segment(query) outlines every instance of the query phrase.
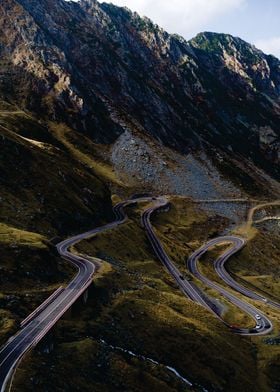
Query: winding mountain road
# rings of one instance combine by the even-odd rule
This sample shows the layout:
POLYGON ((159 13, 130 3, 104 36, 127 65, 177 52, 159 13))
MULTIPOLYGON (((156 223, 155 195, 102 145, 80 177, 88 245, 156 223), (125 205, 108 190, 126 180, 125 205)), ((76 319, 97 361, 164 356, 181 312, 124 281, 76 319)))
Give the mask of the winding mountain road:
POLYGON ((203 295, 197 287, 187 280, 183 278, 182 274, 179 270, 170 259, 157 237, 154 231, 150 220, 152 214, 156 211, 161 210, 168 207, 168 201, 163 198, 160 200, 158 199, 154 206, 147 209, 142 215, 142 225, 145 229, 149 240, 155 253, 160 260, 168 271, 173 277, 176 281, 182 292, 188 297, 194 301, 197 302, 206 307, 209 307, 209 305, 203 297, 203 295))
POLYGON ((114 222, 105 225, 82 234, 77 235, 62 242, 56 245, 57 250, 61 257, 70 262, 78 269, 78 273, 66 288, 60 288, 52 295, 29 316, 22 323, 22 328, 18 333, 9 339, 7 343, 3 346, 0 352, 0 391, 4 392, 8 382, 15 368, 26 353, 39 343, 39 342, 64 314, 71 306, 86 290, 92 282, 92 279, 96 269, 95 265, 90 261, 84 257, 71 253, 69 249, 74 245, 83 239, 88 238, 96 234, 116 227, 126 221, 127 217, 124 211, 124 207, 139 201, 151 200, 151 198, 139 198, 126 201, 118 204, 113 208, 116 218, 114 222))
MULTIPOLYGON (((164 210, 169 207, 169 201, 164 197, 136 196, 128 200, 117 204, 113 209, 117 220, 103 226, 75 236, 65 240, 56 245, 57 250, 61 257, 70 262, 78 269, 78 273, 66 288, 60 287, 42 304, 21 323, 21 329, 17 334, 10 338, 0 351, 0 384, 1 392, 4 392, 10 378, 23 356, 39 342, 71 306, 85 291, 91 283, 97 266, 85 257, 72 253, 70 248, 80 241, 94 235, 114 228, 124 223, 127 219, 124 208, 138 202, 152 202, 152 206, 147 208, 142 215, 141 222, 146 231, 149 240, 157 256, 174 279, 185 296, 198 303, 215 314, 221 321, 235 332, 244 335, 255 334, 259 335, 269 333, 272 329, 272 323, 265 315, 252 305, 238 298, 221 286, 213 282, 200 273, 198 266, 198 261, 201 256, 214 246, 227 243, 233 245, 215 261, 214 266, 217 273, 224 282, 238 292, 254 300, 259 300, 275 307, 280 308, 279 304, 251 291, 234 280, 226 270, 225 264, 228 259, 245 245, 245 240, 235 236, 220 237, 210 241, 199 249, 189 258, 187 265, 189 272, 206 285, 218 292, 255 320, 255 327, 250 329, 238 328, 229 325, 220 317, 219 309, 212 299, 208 298, 194 283, 185 278, 177 267, 173 264, 160 242, 151 224, 151 217, 155 212, 164 210)), ((98 258, 95 262, 101 262, 98 258)))
POLYGON ((148 238, 157 256, 175 280, 183 293, 188 297, 211 311, 227 326, 236 333, 244 335, 252 335, 250 334, 261 335, 266 334, 272 331, 273 327, 272 323, 265 314, 252 305, 234 295, 223 287, 213 282, 202 274, 200 272, 198 268, 198 261, 200 257, 213 247, 220 244, 228 243, 234 245, 224 252, 222 256, 215 261, 215 268, 219 276, 231 287, 240 293, 252 299, 260 300, 266 303, 278 306, 279 305, 253 292, 237 283, 228 273, 225 268, 226 261, 245 246, 245 240, 235 236, 230 236, 220 237, 212 240, 193 253, 187 262, 187 267, 190 273, 206 285, 218 292, 233 304, 251 317, 255 322, 255 327, 251 328, 237 328, 226 323, 221 317, 218 308, 212 300, 203 294, 199 288, 194 283, 187 280, 173 263, 163 248, 154 231, 150 220, 153 213, 162 210, 168 206, 168 201, 163 199, 159 203, 145 211, 142 216, 142 225, 145 227, 148 238))
POLYGON ((198 265, 198 260, 210 249, 217 245, 228 243, 234 245, 227 249, 220 258, 215 261, 214 266, 219 276, 234 289, 240 293, 250 298, 259 300, 259 296, 255 293, 238 284, 227 272, 224 268, 225 262, 234 254, 241 250, 245 244, 245 240, 241 238, 233 236, 224 236, 211 240, 191 255, 187 262, 187 266, 191 274, 201 281, 207 286, 215 290, 237 307, 254 319, 256 324, 254 328, 248 329, 244 329, 232 327, 236 332, 247 335, 252 333, 265 334, 272 330, 272 323, 262 312, 252 305, 240 299, 218 284, 213 282, 202 274, 199 270, 198 265))
POLYGON ((211 242, 211 246, 216 245, 223 243, 230 243, 237 244, 232 248, 234 253, 228 253, 224 254, 214 261, 214 266, 215 270, 220 278, 229 286, 238 292, 253 300, 260 301, 275 308, 280 309, 280 303, 279 303, 268 298, 255 292, 240 284, 235 280, 233 278, 227 270, 225 265, 231 255, 235 253, 245 245, 245 241, 239 237, 233 236, 229 236, 225 237, 220 237, 216 239, 211 242), (237 246, 237 250, 235 251, 236 248, 234 247, 237 246))

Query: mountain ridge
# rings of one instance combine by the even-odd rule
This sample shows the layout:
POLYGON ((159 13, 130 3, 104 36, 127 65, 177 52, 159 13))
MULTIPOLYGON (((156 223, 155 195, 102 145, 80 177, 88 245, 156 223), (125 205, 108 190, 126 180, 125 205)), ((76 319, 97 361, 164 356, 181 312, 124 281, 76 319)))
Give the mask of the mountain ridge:
MULTIPOLYGON (((72 280, 74 272, 67 261, 59 258, 54 244, 66 237, 87 231, 113 220, 112 205, 137 195, 166 195, 170 203, 168 211, 153 216, 153 226, 165 250, 188 281, 194 278, 185 269, 186 261, 193 251, 217 236, 232 233, 248 237, 248 244, 228 265, 229 269, 242 283, 269 295, 279 296, 279 227, 276 220, 265 219, 279 214, 279 208, 270 206, 255 212, 254 226, 247 223, 248 210, 258 203, 279 199, 279 107, 280 63, 278 59, 266 55, 241 39, 225 34, 205 32, 188 41, 175 34, 169 34, 149 19, 127 9, 93 0, 83 0, 78 3, 61 0, 6 0, 0 3, 0 162, 1 242, 0 339, 2 345, 19 327, 19 323, 52 293, 72 280)), ((72 313, 56 324, 54 352, 33 351, 19 366, 13 385, 14 391, 53 390, 114 391, 118 390, 185 391, 186 387, 176 375, 166 372, 166 365, 193 382, 195 391, 271 391, 279 386, 279 349, 276 336, 266 340, 241 338, 225 328, 216 317, 183 296, 157 260, 144 232, 141 215, 150 205, 141 205, 135 201, 127 211, 129 219, 122 225, 83 241, 71 251, 102 260, 90 289, 87 305, 76 304, 72 313), (148 363, 145 358, 155 359, 148 363)), ((233 309, 224 297, 209 290, 230 325, 251 325, 246 315, 233 309)), ((213 277, 212 263, 222 248, 211 250, 201 261, 201 270, 213 277)))
MULTIPOLYGON (((280 62, 271 56, 267 56, 241 39, 214 33, 202 33, 188 42, 179 36, 169 34, 146 18, 141 18, 127 9, 95 1, 82 1, 78 3, 48 0, 39 3, 31 0, 8 0, 2 8, 11 19, 20 13, 22 22, 6 40, 6 47, 3 51, 20 72, 25 70, 29 88, 21 107, 57 121, 64 121, 73 128, 90 136, 94 141, 112 143, 125 131, 121 122, 129 123, 132 118, 135 127, 181 152, 186 153, 208 143, 233 151, 251 159, 270 174, 278 178, 279 147, 278 143, 280 71, 280 62), (215 41, 219 43, 221 53, 217 52, 215 41), (252 150, 245 143, 249 136, 252 150)), ((2 24, 2 29, 10 23, 6 19, 2 24)), ((25 85, 25 81, 19 81, 19 85, 25 85)))

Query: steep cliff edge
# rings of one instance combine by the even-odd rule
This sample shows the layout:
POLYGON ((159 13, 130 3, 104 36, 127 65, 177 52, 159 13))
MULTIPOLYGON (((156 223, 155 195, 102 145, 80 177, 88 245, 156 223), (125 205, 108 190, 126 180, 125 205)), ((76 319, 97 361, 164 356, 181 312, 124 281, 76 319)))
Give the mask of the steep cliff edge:
POLYGON ((274 177, 279 178, 279 123, 280 61, 272 56, 268 56, 240 39, 223 34, 203 33, 188 42, 176 35, 170 35, 146 18, 141 18, 127 9, 90 0, 83 0, 77 3, 60 0, 44 0, 39 2, 31 0, 7 0, 1 7, 0 28, 4 33, 1 37, 1 95, 6 99, 45 118, 64 122, 99 143, 112 143, 127 129, 148 135, 183 154, 202 150, 208 154, 213 148, 219 148, 226 154, 248 159, 274 177))

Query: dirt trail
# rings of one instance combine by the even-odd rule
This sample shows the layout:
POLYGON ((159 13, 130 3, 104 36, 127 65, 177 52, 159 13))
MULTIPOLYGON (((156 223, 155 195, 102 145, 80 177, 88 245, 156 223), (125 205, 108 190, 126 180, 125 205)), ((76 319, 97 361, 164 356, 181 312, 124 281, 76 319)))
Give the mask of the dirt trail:
POLYGON ((260 200, 241 198, 234 198, 230 199, 202 199, 194 200, 194 203, 260 203, 264 202, 260 200))
MULTIPOLYGON (((247 226, 248 232, 252 227, 254 222, 253 218, 256 211, 266 207, 277 205, 280 205, 280 200, 276 200, 276 201, 264 203, 259 205, 255 206, 249 210, 247 222, 247 226)), ((260 220, 262 221, 267 220, 269 220, 264 218, 264 220, 260 220)), ((256 223, 261 223, 259 222, 261 221, 256 221, 256 223)), ((273 218, 275 218, 274 216, 273 218)))
POLYGON ((266 217, 259 220, 254 221, 254 223, 261 223, 266 221, 275 220, 280 220, 280 217, 278 216, 268 216, 270 217, 266 217))
POLYGON ((268 217, 258 220, 254 221, 254 216, 255 212, 263 208, 276 205, 280 205, 280 200, 276 200, 271 202, 258 200, 254 199, 239 198, 233 199, 218 199, 198 200, 194 200, 195 203, 250 203, 257 204, 249 210, 246 222, 236 230, 235 229, 235 234, 240 235, 248 239, 254 237, 256 233, 256 229, 254 227, 254 223, 259 223, 270 220, 280 220, 280 217, 274 216, 268 217))

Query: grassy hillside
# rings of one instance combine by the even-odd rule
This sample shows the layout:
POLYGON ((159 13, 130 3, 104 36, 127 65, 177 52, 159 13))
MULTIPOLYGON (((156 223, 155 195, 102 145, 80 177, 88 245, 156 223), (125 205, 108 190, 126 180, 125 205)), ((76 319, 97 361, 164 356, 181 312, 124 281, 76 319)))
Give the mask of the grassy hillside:
POLYGON ((41 303, 59 286, 70 279, 74 271, 68 264, 58 257, 44 236, 35 233, 13 228, 13 227, 0 223, 0 230, 1 261, 0 292, 0 307, 1 321, 0 344, 4 343, 10 335, 18 330, 20 322, 34 309, 41 303))
MULTIPOLYGON (((58 339, 54 352, 50 357, 37 351, 27 360, 22 363, 16 377, 15 391, 41 390, 44 385, 51 390, 55 384, 57 390, 114 391, 184 391, 189 390, 183 382, 170 373, 162 365, 168 365, 176 369, 181 375, 195 383, 195 390, 201 390, 199 383, 209 390, 234 391, 242 389, 249 391, 257 391, 255 385, 259 378, 256 345, 248 338, 242 338, 231 333, 211 314, 185 298, 159 262, 155 259, 144 232, 139 223, 139 210, 130 207, 129 212, 130 220, 124 225, 81 243, 77 247, 80 252, 104 258, 111 266, 107 274, 103 274, 95 283, 87 306, 74 315, 72 320, 64 320, 59 323, 56 332, 58 339), (125 353, 117 348, 122 348, 158 361, 161 365, 153 365, 146 361, 125 353), (71 356, 76 359, 68 361, 71 356), (51 375, 46 371, 52 369, 51 375)), ((206 230, 202 231, 200 223, 215 230, 220 230, 224 223, 219 217, 208 217, 187 201, 177 200, 176 207, 167 214, 157 215, 157 231, 172 231, 175 239, 175 225, 180 242, 184 236, 187 246, 192 246, 206 237, 206 230), (175 214, 178 220, 174 223, 175 214)), ((266 384, 264 391, 269 390, 266 384)))
POLYGON ((66 150, 64 146, 53 134, 48 127, 29 115, 6 103, 0 102, 0 199, 1 205, 0 220, 1 268, 0 284, 1 342, 4 342, 9 335, 16 331, 18 324, 26 315, 43 301, 57 286, 70 280, 75 271, 66 263, 62 262, 48 241, 55 236, 65 237, 73 233, 77 233, 111 219, 111 203, 110 192, 103 182, 97 177, 93 169, 86 166, 66 150))
MULTIPOLYGON (((255 224, 251 228, 247 225, 242 225, 241 229, 237 228, 236 232, 242 231, 242 235, 248 234, 248 242, 243 250, 229 260, 228 267, 238 281, 259 292, 280 302, 279 289, 279 229, 278 220, 255 224)), ((227 225, 225 219, 211 214, 207 221, 206 213, 195 209, 191 202, 186 206, 185 199, 174 199, 174 206, 168 214, 159 214, 154 220, 154 224, 168 253, 172 255, 174 261, 184 270, 185 261, 191 252, 209 239, 222 233, 227 225), (193 224, 187 225, 188 217, 193 224), (193 237, 199 240, 195 242, 191 241, 193 237), (193 208, 196 213, 192 212, 193 208)), ((252 383, 256 391, 270 391, 279 388, 279 356, 280 352, 279 337, 279 311, 243 297, 247 301, 258 307, 270 317, 273 322, 274 328, 271 336, 251 339, 253 346, 250 356, 255 357, 258 376, 252 383)), ((220 303, 224 303, 225 311, 224 316, 228 322, 238 325, 250 325, 251 321, 230 304, 210 289, 205 291, 210 295, 219 299, 220 303)), ((208 253, 202 258, 199 264, 201 270, 207 276, 222 285, 227 285, 213 272, 213 259, 223 251, 224 247, 219 247, 208 253)), ((277 215, 278 210, 274 206, 265 208, 267 215, 277 215)), ((241 338, 241 345, 247 345, 249 338, 241 338)), ((256 219, 263 214, 260 210, 257 214, 256 219)), ((248 369, 248 380, 252 377, 248 369)), ((239 294, 233 291, 235 295, 240 296, 239 294)))
POLYGON ((279 238, 280 232, 278 222, 270 222, 270 223, 257 224, 256 236, 248 242, 247 246, 237 255, 230 260, 228 265, 231 272, 234 273, 238 280, 240 277, 240 282, 252 284, 260 289, 265 295, 272 296, 280 302, 280 276, 279 265, 280 249, 279 238))
POLYGON ((59 233, 64 234, 73 232, 94 225, 102 220, 110 218, 110 194, 104 185, 96 176, 92 168, 91 170, 65 151, 58 141, 51 144, 45 142, 44 131, 51 140, 52 136, 44 126, 43 133, 40 129, 41 125, 32 120, 30 127, 26 122, 26 117, 12 114, 8 119, 13 121, 8 121, 6 114, 0 123, 1 136, 1 158, 0 162, 1 178, 1 191, 2 203, 1 220, 7 224, 37 232, 46 233, 50 236, 59 233), (15 116, 17 120, 17 127, 12 124, 15 116), (39 129, 39 137, 36 132, 36 123, 39 129), (5 121, 5 125, 1 125, 5 121))
MULTIPOLYGON (((248 391, 267 392, 278 383, 279 344, 277 338, 278 324, 272 337, 251 339, 233 335, 212 315, 183 296, 174 282, 156 259, 139 222, 141 208, 128 208, 130 220, 123 226, 83 242, 77 246, 78 251, 105 259, 107 263, 97 276, 86 307, 75 306, 71 316, 61 320, 55 330, 56 344, 51 356, 40 350, 34 351, 20 366, 13 387, 15 391, 67 390, 100 391, 185 391, 189 389, 185 382, 165 366, 171 366, 182 376, 194 383, 194 390, 201 390, 201 385, 211 391, 234 391, 242 389, 248 391), (159 362, 154 364, 145 357, 159 362), (130 350, 135 356, 123 350, 130 350)), ((75 271, 57 257, 49 241, 54 236, 64 237, 98 225, 112 218, 110 193, 107 186, 119 192, 115 199, 134 192, 118 180, 108 159, 109 147, 96 145, 85 136, 81 136, 62 124, 42 124, 29 115, 2 103, 0 112, 1 150, 0 168, 1 172, 1 196, 0 238, 2 254, 1 261, 0 322, 2 343, 17 329, 20 321, 60 285, 68 282, 75 271)), ((167 251, 180 268, 184 271, 186 258, 202 243, 224 231, 231 221, 212 212, 205 212, 189 199, 178 197, 172 199, 172 207, 169 212, 156 215, 153 219, 154 226, 167 251)), ((239 278, 256 285, 275 296, 279 296, 277 231, 270 229, 271 223, 260 223, 254 229, 248 246, 231 262, 230 267, 239 278)), ((243 323, 248 321, 224 301, 225 315, 230 322, 243 323)), ((212 254, 200 263, 203 271, 212 276, 211 261, 212 254)), ((217 296, 214 292, 208 291, 208 295, 217 296)), ((275 213, 270 208, 267 213, 275 213)))

